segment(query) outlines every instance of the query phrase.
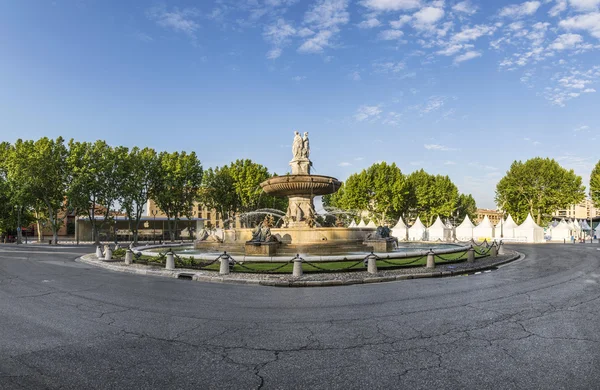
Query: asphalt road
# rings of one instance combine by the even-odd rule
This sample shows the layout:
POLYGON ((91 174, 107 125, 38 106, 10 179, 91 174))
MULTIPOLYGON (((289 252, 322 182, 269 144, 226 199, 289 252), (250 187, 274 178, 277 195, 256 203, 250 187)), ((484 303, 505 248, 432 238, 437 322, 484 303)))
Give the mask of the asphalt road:
POLYGON ((111 272, 74 261, 80 254, 94 249, 0 246, 0 388, 58 388, 71 389, 216 388, 265 389, 298 388, 346 389, 361 388, 426 388, 587 389, 600 387, 600 257, 599 244, 511 246, 527 256, 490 273, 460 277, 410 280, 379 284, 316 288, 291 288, 214 284, 111 272))

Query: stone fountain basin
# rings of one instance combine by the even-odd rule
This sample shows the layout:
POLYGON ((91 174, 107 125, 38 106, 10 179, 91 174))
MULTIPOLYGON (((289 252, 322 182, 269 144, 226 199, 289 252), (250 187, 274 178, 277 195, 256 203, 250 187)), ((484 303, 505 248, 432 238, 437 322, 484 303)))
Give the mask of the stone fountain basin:
POLYGON ((337 191, 340 187, 342 183, 335 178, 327 176, 315 175, 288 175, 284 176, 279 176, 268 179, 260 184, 265 193, 271 195, 280 197, 291 196, 314 196, 331 194, 337 191))

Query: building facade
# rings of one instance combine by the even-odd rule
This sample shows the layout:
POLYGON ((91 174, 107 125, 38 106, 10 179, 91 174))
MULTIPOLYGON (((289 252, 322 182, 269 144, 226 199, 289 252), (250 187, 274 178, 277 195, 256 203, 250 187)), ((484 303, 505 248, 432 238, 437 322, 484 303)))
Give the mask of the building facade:
MULTIPOLYGON (((197 202, 194 202, 191 215, 195 218, 200 218, 204 220, 205 227, 210 228, 221 228, 224 226, 221 214, 216 211, 216 209, 210 209, 197 202)), ((152 199, 149 199, 147 206, 147 216, 151 217, 155 216, 161 218, 166 216, 164 212, 158 207, 152 199)), ((231 222, 229 227, 232 228, 241 227, 239 217, 235 217, 231 222)))
POLYGON ((489 209, 483 209, 479 208, 481 209, 477 209, 477 216, 474 224, 478 224, 487 216, 490 221, 494 226, 499 223, 501 218, 502 218, 502 211, 489 209))
POLYGON ((593 207, 593 203, 590 198, 586 198, 585 200, 578 204, 572 205, 565 209, 558 210, 551 215, 556 218, 575 219, 589 219, 591 215, 592 217, 596 217, 600 216, 600 208, 593 207))

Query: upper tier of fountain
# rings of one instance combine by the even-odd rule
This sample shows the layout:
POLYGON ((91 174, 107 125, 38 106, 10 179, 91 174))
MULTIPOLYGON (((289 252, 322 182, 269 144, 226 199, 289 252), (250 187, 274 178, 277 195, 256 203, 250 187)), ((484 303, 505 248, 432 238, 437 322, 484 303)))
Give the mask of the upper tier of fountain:
POLYGON ((330 194, 336 192, 340 187, 342 183, 335 178, 327 176, 315 175, 288 175, 270 178, 260 184, 265 193, 278 197, 295 196, 317 196, 330 194))

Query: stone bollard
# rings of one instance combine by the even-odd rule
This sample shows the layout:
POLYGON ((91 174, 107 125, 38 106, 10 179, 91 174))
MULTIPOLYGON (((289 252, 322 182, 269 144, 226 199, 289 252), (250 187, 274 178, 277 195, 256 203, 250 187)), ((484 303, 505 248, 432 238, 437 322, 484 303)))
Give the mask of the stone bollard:
POLYGON ((497 257, 497 247, 494 242, 490 248, 490 256, 493 257, 497 257))
POLYGON ((109 245, 105 246, 104 259, 105 260, 111 260, 112 258, 112 250, 109 245))
POLYGON ((505 254, 504 249, 504 244, 501 240, 498 247, 498 255, 503 255, 505 254))
POLYGON ((377 256, 372 253, 368 256, 367 272, 370 274, 375 274, 378 272, 376 260, 377 260, 377 256))
POLYGON ((115 250, 121 249, 121 248, 120 244, 116 243, 118 244, 115 244, 115 250))
POLYGON ((433 251, 431 249, 427 254, 427 259, 426 268, 435 268, 435 255, 433 251))
POLYGON ((475 251, 473 247, 470 247, 467 252, 467 262, 469 262, 471 263, 475 261, 475 251))
POLYGON ((125 264, 127 265, 131 265, 133 261, 133 252, 131 249, 127 249, 125 256, 125 264))
POLYGON ((96 248, 96 256, 98 259, 102 259, 103 257, 103 253, 100 245, 99 244, 96 248))
POLYGON ((302 264, 303 260, 299 255, 295 255, 297 256, 293 259, 293 277, 301 277, 303 274, 302 264))
POLYGON ((166 255, 166 264, 165 269, 170 270, 174 270, 175 268, 175 258, 173 253, 170 249, 169 251, 166 255))
POLYGON ((220 269, 219 274, 222 275, 228 275, 230 272, 230 268, 229 264, 230 256, 225 253, 221 256, 220 261, 220 269))

